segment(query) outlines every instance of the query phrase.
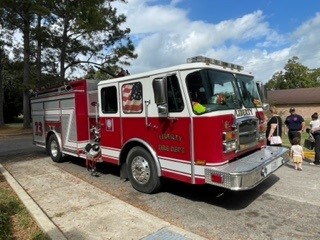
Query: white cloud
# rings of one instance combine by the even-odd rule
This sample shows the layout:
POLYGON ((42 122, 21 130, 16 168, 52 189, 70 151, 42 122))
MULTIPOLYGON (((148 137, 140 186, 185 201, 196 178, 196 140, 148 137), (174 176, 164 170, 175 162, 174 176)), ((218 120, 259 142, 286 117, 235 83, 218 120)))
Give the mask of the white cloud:
POLYGON ((171 6, 175 6, 179 3, 183 1, 184 0, 171 0, 170 4, 171 6))
POLYGON ((132 31, 132 36, 135 41, 138 59, 134 60, 129 70, 133 73, 141 72, 168 66, 184 63, 189 56, 204 55, 215 58, 236 63, 242 65, 256 76, 256 79, 265 82, 269 80, 275 72, 282 70, 287 61, 293 56, 298 56, 301 63, 309 67, 317 67, 320 57, 319 42, 318 37, 320 33, 320 18, 319 14, 302 25, 292 34, 282 35, 270 28, 261 9, 235 19, 228 19, 215 23, 210 23, 202 21, 191 21, 188 17, 188 12, 177 7, 180 0, 172 0, 169 5, 155 5, 157 1, 139 0, 129 0, 127 5, 118 5, 118 10, 127 15, 127 25, 132 31))
POLYGON ((319 38, 320 34, 320 13, 317 13, 314 18, 311 19, 303 24, 293 33, 292 38, 297 40, 296 41, 292 48, 292 54, 299 57, 301 63, 311 68, 319 68, 320 50, 319 38))

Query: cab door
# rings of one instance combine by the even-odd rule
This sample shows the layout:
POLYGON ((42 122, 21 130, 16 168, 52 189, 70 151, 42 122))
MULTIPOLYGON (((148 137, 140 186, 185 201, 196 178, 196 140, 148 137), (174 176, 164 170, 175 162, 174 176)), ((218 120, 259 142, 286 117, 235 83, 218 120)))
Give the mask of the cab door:
MULTIPOLYGON (((156 138, 158 142, 157 152, 160 162, 163 176, 165 176, 181 180, 187 182, 192 182, 192 162, 190 140, 192 131, 190 131, 191 121, 183 94, 180 81, 177 74, 172 74, 165 77, 167 86, 167 114, 165 117, 161 117, 161 106, 157 106, 160 117, 153 124, 158 126, 156 133, 157 134, 156 138)), ((154 88, 154 92, 158 90, 154 88)))
POLYGON ((118 84, 116 83, 100 85, 98 90, 99 94, 99 98, 101 101, 101 105, 99 109, 100 121, 101 146, 102 156, 102 160, 120 165, 119 158, 121 147, 122 138, 121 131, 121 122, 119 105, 118 96, 118 84))

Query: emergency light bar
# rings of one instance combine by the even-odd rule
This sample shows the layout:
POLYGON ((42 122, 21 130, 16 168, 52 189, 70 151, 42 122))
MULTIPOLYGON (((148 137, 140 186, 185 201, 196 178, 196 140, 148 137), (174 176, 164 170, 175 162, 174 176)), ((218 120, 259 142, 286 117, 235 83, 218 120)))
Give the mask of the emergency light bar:
POLYGON ((203 62, 207 64, 211 64, 220 66, 226 68, 236 69, 236 70, 240 71, 244 69, 244 67, 236 64, 230 63, 215 59, 202 56, 197 56, 195 57, 189 58, 187 59, 187 63, 190 63, 203 62))

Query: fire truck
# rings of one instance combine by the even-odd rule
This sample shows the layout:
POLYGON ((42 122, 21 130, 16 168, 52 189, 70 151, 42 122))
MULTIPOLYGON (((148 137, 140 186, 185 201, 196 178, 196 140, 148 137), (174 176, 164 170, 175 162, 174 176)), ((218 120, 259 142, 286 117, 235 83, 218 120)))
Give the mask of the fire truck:
POLYGON ((269 104, 263 103, 262 85, 255 82, 253 74, 244 72, 242 66, 206 57, 198 56, 189 59, 183 64, 139 74, 129 75, 101 81, 89 80, 70 81, 67 85, 38 92, 31 100, 33 131, 33 141, 35 145, 45 148, 53 161, 58 162, 66 155, 117 165, 120 169, 120 178, 128 179, 135 190, 145 193, 158 192, 164 177, 192 184, 209 184, 236 191, 250 189, 258 185, 289 160, 288 148, 266 145, 266 117, 264 112, 269 104))

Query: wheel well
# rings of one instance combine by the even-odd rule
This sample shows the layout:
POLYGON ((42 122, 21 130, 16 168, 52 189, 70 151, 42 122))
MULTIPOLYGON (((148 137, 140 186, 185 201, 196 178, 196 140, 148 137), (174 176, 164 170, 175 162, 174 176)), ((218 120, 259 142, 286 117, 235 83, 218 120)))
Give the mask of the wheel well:
POLYGON ((130 150, 134 147, 138 146, 143 148, 150 153, 150 154, 153 158, 157 167, 158 176, 161 176, 160 164, 158 160, 157 156, 154 155, 146 145, 141 142, 137 141, 132 141, 128 143, 123 147, 123 148, 120 154, 120 158, 119 158, 121 167, 122 166, 126 163, 127 156, 130 150))
POLYGON ((49 147, 48 149, 49 140, 52 135, 55 135, 57 138, 59 146, 60 144, 60 149, 61 147, 60 140, 58 136, 54 131, 51 131, 47 133, 46 140, 46 148, 48 152, 49 147))
POLYGON ((120 154, 120 163, 121 165, 126 162, 126 159, 129 152, 133 147, 138 146, 139 146, 146 149, 147 150, 142 143, 141 143, 137 141, 133 141, 128 143, 127 143, 122 150, 120 154))
POLYGON ((49 132, 48 133, 46 137, 46 149, 48 155, 49 153, 49 147, 48 149, 49 140, 51 136, 51 135, 55 134, 51 131, 49 132))

